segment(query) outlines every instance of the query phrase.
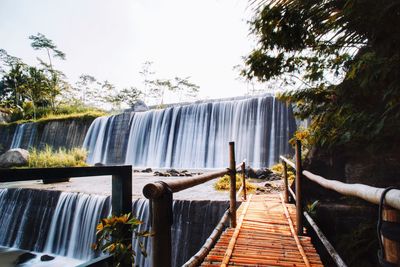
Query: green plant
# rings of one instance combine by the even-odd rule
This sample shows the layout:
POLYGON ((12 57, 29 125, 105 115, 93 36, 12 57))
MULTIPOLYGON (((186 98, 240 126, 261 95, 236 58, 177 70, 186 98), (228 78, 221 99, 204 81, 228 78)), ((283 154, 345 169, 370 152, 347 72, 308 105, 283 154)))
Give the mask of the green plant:
POLYGON ((317 207, 319 203, 319 200, 316 200, 312 203, 308 203, 306 206, 306 210, 310 215, 310 216, 314 217, 315 216, 317 211, 317 207))
POLYGON ((87 152, 86 150, 79 148, 75 148, 68 150, 61 148, 57 151, 53 151, 50 146, 46 146, 44 150, 32 149, 29 154, 28 165, 27 167, 32 168, 38 168, 61 167, 78 167, 87 166, 86 162, 87 152))
MULTIPOLYGON (((148 231, 138 232, 138 227, 143 223, 130 213, 128 214, 124 214, 120 216, 111 216, 100 221, 96 229, 96 243, 91 247, 95 250, 97 250, 114 255, 114 266, 119 266, 129 264, 130 260, 134 264, 136 254, 132 247, 132 238, 136 239, 140 237, 148 237, 152 234, 148 231)), ((143 243, 139 239, 138 242, 142 255, 147 256, 147 254, 143 243)))
MULTIPOLYGON (((278 163, 269 168, 274 172, 274 173, 279 174, 283 177, 283 170, 284 172, 283 165, 280 163, 278 163)), ((288 167, 287 176, 289 181, 293 181, 295 179, 295 175, 292 168, 289 165, 288 167)))
MULTIPOLYGON (((215 182, 214 187, 217 190, 229 190, 230 188, 230 176, 228 175, 224 175, 224 176, 220 178, 215 182)), ((236 189, 238 190, 242 185, 242 176, 241 174, 237 174, 236 177, 236 189)), ((248 191, 252 191, 256 189, 256 186, 248 181, 246 181, 246 188, 248 191)))

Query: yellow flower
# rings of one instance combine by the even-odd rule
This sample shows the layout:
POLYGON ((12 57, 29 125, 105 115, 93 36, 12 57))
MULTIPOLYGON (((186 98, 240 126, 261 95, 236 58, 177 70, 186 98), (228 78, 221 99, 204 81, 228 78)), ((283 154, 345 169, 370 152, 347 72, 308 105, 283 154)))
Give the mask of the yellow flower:
POLYGON ((114 252, 115 248, 115 244, 113 243, 106 248, 110 253, 114 252))
POLYGON ((101 222, 97 225, 96 229, 98 232, 103 230, 103 223, 101 222))
POLYGON ((116 217, 116 222, 122 223, 125 224, 128 220, 129 219, 127 215, 122 215, 124 216, 116 217))

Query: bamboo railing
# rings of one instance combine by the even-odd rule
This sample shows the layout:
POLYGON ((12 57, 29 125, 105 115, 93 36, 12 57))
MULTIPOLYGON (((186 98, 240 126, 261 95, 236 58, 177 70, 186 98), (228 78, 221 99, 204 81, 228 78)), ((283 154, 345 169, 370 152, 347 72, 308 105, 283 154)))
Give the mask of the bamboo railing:
MULTIPOLYGON (((340 194, 347 196, 357 197, 370 203, 379 205, 381 201, 382 195, 385 191, 383 202, 385 203, 383 214, 387 221, 400 223, 400 190, 393 189, 386 193, 384 188, 379 188, 361 184, 349 184, 334 180, 330 180, 306 170, 302 170, 301 159, 301 143, 298 139, 296 142, 296 164, 285 157, 279 156, 283 165, 284 191, 284 199, 286 203, 289 202, 289 193, 296 204, 296 217, 297 231, 299 235, 303 234, 303 218, 305 218, 318 236, 337 266, 347 266, 339 255, 307 212, 303 212, 302 201, 302 182, 303 177, 308 179, 327 189, 333 190, 340 194), (296 193, 294 193, 288 184, 287 169, 287 165, 291 166, 296 171, 295 185, 296 193)), ((400 243, 384 238, 383 246, 385 247, 385 253, 384 257, 387 262, 400 266, 400 243)))
MULTIPOLYGON (((243 183, 245 185, 245 163, 243 162, 236 167, 235 158, 234 142, 229 142, 229 168, 222 170, 193 177, 164 182, 160 181, 147 184, 143 189, 143 195, 150 200, 152 221, 151 221, 153 236, 151 253, 152 255, 152 263, 154 267, 171 267, 171 256, 172 246, 171 241, 172 209, 173 193, 181 191, 225 175, 230 175, 229 208, 224 214, 215 229, 202 247, 184 266, 197 266, 202 262, 216 242, 224 229, 224 226, 230 218, 230 227, 236 227, 236 210, 237 204, 236 181, 236 169, 241 167, 243 183)), ((246 199, 246 191, 242 186, 238 193, 243 192, 246 199)))

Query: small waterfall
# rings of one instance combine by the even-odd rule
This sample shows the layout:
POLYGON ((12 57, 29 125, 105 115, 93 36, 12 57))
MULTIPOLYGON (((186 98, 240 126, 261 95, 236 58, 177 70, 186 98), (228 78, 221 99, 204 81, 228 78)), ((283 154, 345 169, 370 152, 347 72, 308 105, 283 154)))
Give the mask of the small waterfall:
POLYGON ((0 246, 12 247, 34 251, 42 251, 45 243, 52 216, 56 207, 60 193, 56 191, 45 191, 26 189, 0 189, 0 246))
POLYGON ((296 127, 291 107, 269 96, 255 98, 195 104, 139 113, 126 113, 109 117, 98 118, 90 126, 83 145, 89 152, 88 163, 93 164, 100 162, 104 164, 128 164, 138 167, 208 168, 220 168, 228 165, 228 141, 236 141, 236 156, 238 160, 246 159, 249 164, 254 167, 263 167, 277 162, 280 154, 288 154, 292 151, 288 142, 296 127))
POLYGON ((109 197, 74 193, 61 193, 51 224, 44 251, 50 253, 80 259, 87 260, 94 257, 94 253, 90 246, 95 242, 95 230, 100 218, 106 217, 109 212, 109 197))
MULTIPOLYGON (((76 193, 62 193, 55 191, 46 191, 26 189, 0 189, 0 246, 13 247, 43 253, 55 254, 85 261, 98 256, 91 249, 91 245, 95 240, 95 228, 100 219, 110 214, 110 198, 105 196, 99 196, 76 193)), ((175 200, 173 204, 172 247, 172 266, 180 266, 199 250, 218 222, 229 204, 225 201, 203 201, 175 200)), ((132 206, 133 214, 144 222, 138 229, 139 231, 150 230, 148 201, 144 199, 133 200, 132 206)), ((137 243, 134 239, 134 247, 137 255, 136 262, 139 266, 151 266, 151 257, 142 257, 137 243)), ((151 238, 144 239, 147 252, 151 253, 151 238)))
POLYGON ((33 145, 35 140, 34 138, 36 137, 37 127, 35 123, 25 123, 23 124, 19 124, 16 129, 11 143, 10 149, 19 148, 30 149, 33 145))

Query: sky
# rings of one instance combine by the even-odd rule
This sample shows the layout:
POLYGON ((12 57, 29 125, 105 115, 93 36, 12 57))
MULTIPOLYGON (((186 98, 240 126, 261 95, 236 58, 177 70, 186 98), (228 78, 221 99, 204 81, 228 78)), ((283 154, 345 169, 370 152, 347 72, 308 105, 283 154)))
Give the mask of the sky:
MULTIPOLYGON (((254 41, 249 35, 249 27, 247 22, 251 16, 251 11, 248 7, 249 2, 245 0, 116 0, 0 0, 0 46, 10 54, 22 58, 27 64, 36 64, 36 56, 46 59, 45 54, 32 50, 28 36, 39 32, 53 40, 60 50, 66 53, 66 61, 55 61, 54 65, 66 74, 70 83, 74 83, 81 74, 91 74, 101 81, 107 80, 119 87, 135 86, 140 87, 142 79, 139 73, 145 61, 152 61, 156 78, 191 77, 189 80, 200 86, 199 98, 209 99, 245 95, 249 89, 249 84, 240 80, 238 72, 233 66, 244 63, 242 57, 248 54, 254 45, 254 41)), ((170 99, 166 102, 173 102, 177 99, 170 99)))

